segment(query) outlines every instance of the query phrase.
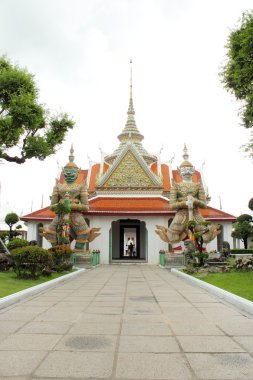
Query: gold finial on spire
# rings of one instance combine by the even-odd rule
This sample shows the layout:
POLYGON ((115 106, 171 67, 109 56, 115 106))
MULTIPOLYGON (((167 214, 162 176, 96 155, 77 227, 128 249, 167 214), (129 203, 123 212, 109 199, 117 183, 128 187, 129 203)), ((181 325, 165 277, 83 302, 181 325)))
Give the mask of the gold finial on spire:
POLYGON ((132 99, 132 59, 130 59, 130 99, 132 99))

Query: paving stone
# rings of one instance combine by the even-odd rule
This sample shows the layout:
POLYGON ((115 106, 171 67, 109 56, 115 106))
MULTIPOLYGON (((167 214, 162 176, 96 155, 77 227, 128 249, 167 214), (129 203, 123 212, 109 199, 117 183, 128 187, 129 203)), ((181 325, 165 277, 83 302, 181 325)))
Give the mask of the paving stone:
POLYGON ((69 322, 58 322, 52 321, 48 322, 38 321, 33 322, 33 321, 28 323, 18 331, 18 333, 25 334, 41 334, 39 333, 48 334, 63 334, 67 332, 71 325, 71 323, 69 322))
POLYGON ((250 355, 242 353, 231 354, 227 353, 213 354, 197 353, 199 354, 186 354, 188 360, 191 366, 198 377, 202 379, 223 380, 231 379, 244 380, 252 380, 253 376, 253 359, 250 355))
POLYGON ((146 323, 163 323, 167 318, 165 315, 161 314, 144 314, 140 315, 136 314, 123 314, 123 316, 122 317, 124 322, 141 324, 146 323))
POLYGON ((35 318, 34 317, 34 321, 66 321, 73 322, 78 319, 81 315, 81 312, 79 311, 71 311, 67 310, 63 311, 53 311, 49 310, 44 313, 41 314, 35 318))
POLYGON ((43 377, 68 378, 83 378, 81 379, 90 378, 106 378, 110 377, 112 373, 113 363, 113 359, 114 355, 112 353, 90 352, 72 352, 56 351, 49 354, 43 362, 35 372, 36 377, 38 376, 43 377))
POLYGON ((86 313, 97 314, 107 314, 111 315, 114 314, 118 315, 122 313, 122 307, 97 307, 89 306, 85 311, 86 313))
POLYGON ((121 335, 135 335, 133 336, 140 335, 150 335, 165 336, 172 335, 172 332, 170 328, 166 325, 162 323, 156 323, 152 324, 152 323, 141 324, 127 323, 123 323, 121 333, 121 335))
POLYGON ((121 318, 121 315, 115 314, 109 315, 111 314, 101 314, 83 313, 78 320, 78 322, 109 322, 113 323, 116 322, 120 322, 121 318))
POLYGON ((178 339, 183 348, 184 352, 211 352, 215 353, 220 352, 245 352, 245 350, 237 344, 230 338, 226 336, 194 336, 194 340, 192 336, 177 336, 178 339))
POLYGON ((152 379, 181 380, 192 379, 191 374, 183 355, 179 354, 162 354, 140 353, 120 353, 118 357, 117 367, 116 374, 116 378, 123 379, 152 379))
POLYGON ((162 353, 175 352, 180 352, 180 349, 174 337, 166 336, 121 336, 120 341, 119 352, 133 352, 131 353, 138 352, 162 353))
POLYGON ((8 334, 9 333, 13 333, 19 329, 22 326, 27 322, 23 321, 5 321, 5 320, 0 322, 0 333, 8 334))
POLYGON ((60 342, 54 348, 57 352, 57 350, 70 351, 68 350, 75 351, 89 351, 110 352, 114 352, 115 350, 117 337, 108 335, 83 335, 79 334, 77 335, 67 335, 62 338, 60 342))
POLYGON ((240 336, 247 335, 245 336, 251 335, 253 340, 253 319, 243 318, 237 318, 237 320, 236 317, 232 320, 226 320, 218 321, 217 324, 223 330, 229 335, 234 336, 240 336))
POLYGON ((212 323, 207 323, 209 322, 199 324, 193 320, 189 321, 185 320, 186 321, 175 322, 177 321, 171 321, 170 324, 172 331, 177 335, 223 335, 225 334, 212 323))
POLYGON ((117 307, 121 308, 121 311, 124 305, 124 301, 123 300, 119 301, 107 300, 99 301, 95 298, 93 302, 91 303, 90 304, 91 307, 109 307, 117 307))
POLYGON ((16 312, 15 308, 0 314, 0 323, 1 325, 2 321, 29 321, 36 317, 38 313, 36 312, 30 312, 22 311, 16 312))
POLYGON ((69 301, 60 301, 60 302, 53 306, 54 307, 50 309, 52 310, 56 310, 60 311, 61 309, 65 310, 68 309, 74 311, 80 310, 84 310, 90 303, 90 301, 71 302, 69 301))
POLYGON ((31 374, 39 364, 48 352, 40 351, 0 351, 0 378, 2 379, 3 376, 22 376, 31 374))
MULTIPOLYGON (((245 348, 248 352, 253 353, 253 336, 235 336, 234 339, 235 340, 245 348)), ((252 377, 253 379, 253 376, 252 377)))
POLYGON ((61 336, 57 335, 35 334, 13 334, 9 336, 4 340, 0 343, 0 351, 7 350, 15 350, 13 351, 22 350, 24 351, 29 350, 35 350, 39 351, 44 350, 49 350, 53 348, 60 338, 61 336))
POLYGON ((69 296, 62 298, 64 299, 60 302, 66 302, 77 303, 86 302, 90 302, 95 298, 89 295, 90 296, 77 296, 75 292, 74 295, 69 296))
POLYGON ((79 323, 75 323, 68 333, 71 334, 84 334, 88 335, 90 334, 117 335, 119 332, 120 328, 120 324, 117 322, 113 323, 107 322, 99 322, 95 323, 89 322, 77 322, 79 323))
POLYGON ((0 334, 0 342, 1 342, 7 338, 8 336, 8 334, 0 334))

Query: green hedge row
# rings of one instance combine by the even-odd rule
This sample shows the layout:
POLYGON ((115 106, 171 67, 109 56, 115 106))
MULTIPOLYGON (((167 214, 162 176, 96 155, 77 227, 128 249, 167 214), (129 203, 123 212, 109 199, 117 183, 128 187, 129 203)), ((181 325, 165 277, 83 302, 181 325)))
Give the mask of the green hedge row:
POLYGON ((253 254, 253 249, 231 249, 231 254, 253 254))

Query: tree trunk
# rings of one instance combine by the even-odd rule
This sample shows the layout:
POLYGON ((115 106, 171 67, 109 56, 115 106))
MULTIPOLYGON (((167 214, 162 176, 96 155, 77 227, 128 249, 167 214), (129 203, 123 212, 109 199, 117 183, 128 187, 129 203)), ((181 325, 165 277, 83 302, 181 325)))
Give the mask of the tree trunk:
POLYGON ((243 241, 245 250, 246 249, 248 248, 248 238, 244 238, 243 241))

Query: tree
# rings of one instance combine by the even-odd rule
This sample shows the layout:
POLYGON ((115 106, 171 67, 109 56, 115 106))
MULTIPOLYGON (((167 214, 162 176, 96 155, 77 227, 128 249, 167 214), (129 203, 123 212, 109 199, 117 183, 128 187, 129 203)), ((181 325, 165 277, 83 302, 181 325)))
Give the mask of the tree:
MULTIPOLYGON (((18 215, 17 214, 12 212, 13 213, 8 213, 5 217, 5 222, 9 227, 9 241, 11 241, 13 237, 19 235, 19 232, 15 230, 13 230, 13 226, 20 220, 18 215)), ((21 225, 20 225, 16 227, 16 229, 20 229, 21 227, 21 225)))
POLYGON ((253 199, 252 197, 249 201, 248 206, 249 209, 253 211, 253 199))
MULTIPOLYGON (((239 26, 238 26, 230 33, 226 47, 227 49, 227 61, 221 72, 222 80, 224 86, 229 92, 233 93, 236 99, 242 101, 242 107, 240 112, 243 126, 247 128, 253 128, 253 86, 252 88, 253 79, 253 11, 243 13, 239 26)), ((248 144, 244 145, 245 151, 249 152, 250 155, 253 159, 253 133, 251 133, 251 138, 248 144)))
POLYGON ((253 234, 252 217, 247 214, 243 214, 237 218, 237 222, 233 225, 234 228, 232 232, 231 236, 241 240, 244 244, 244 248, 247 249, 248 247, 248 239, 253 236, 253 234))
POLYGON ((250 222, 252 222, 252 216, 248 214, 241 214, 237 219, 238 222, 241 223, 245 221, 250 222))
POLYGON ((24 163, 27 159, 36 158, 42 160, 55 153, 56 148, 62 143, 68 130, 74 128, 74 122, 68 118, 67 114, 60 114, 55 117, 51 117, 48 111, 38 101, 38 97, 39 91, 35 82, 34 76, 26 70, 14 65, 5 57, 0 57, 0 158, 20 164, 24 163), (20 150, 17 154, 17 148, 20 150))

